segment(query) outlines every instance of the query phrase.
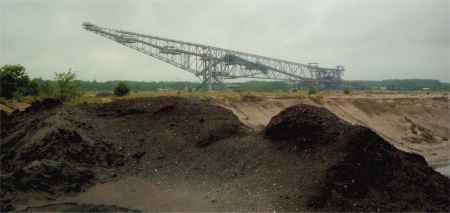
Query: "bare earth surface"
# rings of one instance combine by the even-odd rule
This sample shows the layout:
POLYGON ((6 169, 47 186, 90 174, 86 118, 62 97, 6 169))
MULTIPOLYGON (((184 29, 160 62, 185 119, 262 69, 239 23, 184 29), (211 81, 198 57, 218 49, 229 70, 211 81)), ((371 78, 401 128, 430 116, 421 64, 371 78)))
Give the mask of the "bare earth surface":
POLYGON ((308 98, 298 99, 262 98, 252 101, 226 102, 222 101, 217 103, 233 111, 243 123, 255 129, 260 130, 269 122, 272 117, 287 107, 302 103, 326 107, 326 108, 348 122, 365 126, 375 131, 388 141, 398 148, 406 151, 420 154, 426 158, 427 162, 434 166, 442 166, 450 164, 450 149, 449 132, 450 124, 449 101, 447 93, 438 93, 424 94, 367 94, 335 95, 327 96, 319 103, 308 98))
MULTIPOLYGON (((389 126, 377 129, 380 122, 368 125, 372 130, 350 124, 364 122, 362 115, 370 114, 364 106, 377 106, 357 97, 329 97, 322 101, 307 99, 248 98, 240 102, 218 102, 210 99, 165 97, 115 101, 102 104, 88 104, 77 107, 68 107, 52 101, 34 104, 24 112, 9 116, 2 114, 2 126, 0 158, 1 166, 1 193, 0 206, 2 210, 47 211, 123 211, 127 210, 164 211, 309 211, 317 210, 362 211, 449 211, 449 179, 430 168, 423 157, 396 149, 391 143, 405 150, 420 145, 424 147, 444 147, 446 135, 438 129, 448 127, 433 124, 419 121, 412 111, 403 110, 393 122, 408 121, 404 128, 412 133, 406 136, 407 145, 388 141, 395 137, 389 126), (338 113, 341 105, 349 103, 356 108, 338 113), (311 105, 323 105, 336 112, 337 116, 326 109, 311 105), (354 121, 351 116, 360 112, 361 119, 354 121)), ((433 110, 448 107, 448 99, 426 97, 418 103, 407 100, 414 110, 429 110, 430 118, 438 118, 433 110)), ((369 118, 394 114, 387 111, 393 107, 380 108, 393 101, 379 97, 373 101, 382 101, 376 114, 369 118)), ((431 148, 439 160, 442 154, 431 148)), ((407 103, 396 99, 394 105, 407 103)))
POLYGON ((364 125, 373 129, 387 140, 397 147, 403 150, 420 154, 425 157, 430 164, 435 165, 447 165, 450 161, 450 152, 449 129, 450 122, 449 105, 448 97, 443 96, 439 97, 388 97, 371 98, 373 97, 362 98, 356 97, 331 99, 324 105, 330 110, 341 117, 353 123, 364 125))

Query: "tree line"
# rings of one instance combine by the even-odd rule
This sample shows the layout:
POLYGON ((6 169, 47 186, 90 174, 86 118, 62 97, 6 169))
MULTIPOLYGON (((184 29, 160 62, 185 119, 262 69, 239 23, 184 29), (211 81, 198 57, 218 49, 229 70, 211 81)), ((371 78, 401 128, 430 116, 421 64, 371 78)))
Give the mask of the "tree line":
MULTIPOLYGON (((107 81, 103 82, 95 81, 87 81, 77 80, 75 74, 71 71, 56 73, 54 78, 50 80, 45 80, 41 78, 37 78, 31 79, 27 73, 25 67, 21 65, 5 65, 0 68, 0 96, 7 99, 38 95, 44 97, 54 97, 63 100, 73 99, 80 96, 81 92, 85 91, 112 92, 119 96, 127 95, 130 91, 154 91, 163 90, 194 91, 200 89, 201 83, 196 82, 178 81, 164 81, 154 82, 150 81, 146 82, 142 81, 107 81)), ((321 89, 339 89, 347 91, 354 90, 390 90, 403 91, 426 90, 437 90, 450 91, 450 83, 442 82, 438 80, 428 79, 399 79, 397 80, 367 81, 345 81, 338 87, 320 87, 310 82, 291 83, 282 81, 253 81, 226 83, 217 89, 240 91, 259 91, 264 92, 321 89)))
MULTIPOLYGON (((439 91, 450 91, 450 83, 442 82, 438 80, 424 79, 403 79, 401 80, 364 81, 344 81, 342 85, 336 88, 331 87, 319 88, 318 89, 325 89, 352 90, 381 90, 404 91, 426 90, 439 91)), ((318 86, 307 82, 301 82, 296 84, 280 81, 245 81, 247 82, 230 83, 226 83, 219 89, 245 91, 257 91, 264 92, 281 91, 304 90, 308 90, 318 86)), ((122 81, 133 91, 152 91, 165 90, 190 91, 200 89, 202 83, 181 81, 161 81, 157 82, 131 81, 122 81)), ((104 82, 92 81, 79 81, 82 90, 87 91, 112 91, 118 81, 108 81, 104 82)))
MULTIPOLYGON (((79 98, 83 91, 81 86, 86 84, 82 81, 76 80, 76 74, 70 70, 65 72, 55 73, 53 80, 44 80, 40 78, 31 79, 27 73, 25 67, 21 65, 5 65, 0 68, 0 97, 7 99, 20 99, 25 96, 38 96, 41 98, 48 98, 57 99, 63 102, 73 101, 79 98)), ((115 95, 120 96, 126 95, 131 91, 124 82, 117 82, 112 89, 115 95)))

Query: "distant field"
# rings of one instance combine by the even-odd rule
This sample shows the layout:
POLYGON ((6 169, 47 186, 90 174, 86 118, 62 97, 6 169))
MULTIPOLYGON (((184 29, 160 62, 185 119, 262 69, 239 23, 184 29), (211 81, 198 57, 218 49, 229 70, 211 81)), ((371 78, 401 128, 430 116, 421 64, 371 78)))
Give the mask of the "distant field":
POLYGON ((351 97, 359 97, 369 95, 381 95, 396 96, 400 95, 415 96, 436 96, 448 95, 448 92, 437 92, 415 91, 351 91, 350 94, 345 94, 341 91, 319 91, 314 94, 308 94, 309 91, 301 90, 294 92, 279 91, 271 92, 245 92, 223 91, 198 91, 194 92, 176 91, 132 91, 129 95, 122 97, 117 97, 113 95, 103 96, 97 96, 95 91, 90 91, 84 92, 82 96, 78 102, 95 103, 109 102, 116 99, 127 99, 148 97, 167 96, 194 97, 219 99, 224 99, 239 100, 244 97, 253 96, 257 97, 286 98, 297 98, 301 99, 311 97, 351 97))

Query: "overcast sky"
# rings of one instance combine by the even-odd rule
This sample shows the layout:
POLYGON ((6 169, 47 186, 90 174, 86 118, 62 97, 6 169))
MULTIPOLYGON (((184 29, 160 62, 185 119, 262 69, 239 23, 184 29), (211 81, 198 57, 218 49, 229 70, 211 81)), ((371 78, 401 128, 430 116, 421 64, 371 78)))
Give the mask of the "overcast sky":
POLYGON ((342 65, 346 67, 345 79, 377 80, 396 78, 429 78, 450 81, 450 19, 449 0, 144 0, 127 1, 123 0, 0 0, 0 64, 24 64, 32 77, 52 78, 54 73, 72 68, 80 79, 101 81, 122 79, 151 81, 170 80, 198 80, 189 73, 162 62, 82 29, 81 23, 87 21, 103 26, 205 44, 304 63, 313 62, 331 66, 342 65))

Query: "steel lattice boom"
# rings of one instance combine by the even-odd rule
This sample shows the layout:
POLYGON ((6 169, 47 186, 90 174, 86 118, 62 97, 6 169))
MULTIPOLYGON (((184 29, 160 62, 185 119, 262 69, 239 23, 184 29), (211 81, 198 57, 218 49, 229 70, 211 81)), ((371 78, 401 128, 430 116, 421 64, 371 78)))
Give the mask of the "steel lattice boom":
POLYGON ((84 29, 100 35, 126 46, 192 73, 198 77, 210 88, 212 83, 219 83, 226 79, 249 78, 300 81, 308 81, 325 83, 330 84, 340 84, 344 69, 342 65, 335 68, 329 68, 319 67, 317 63, 304 64, 252 54, 210 46, 181 41, 149 35, 101 27, 95 25, 90 23, 83 23, 84 29))

